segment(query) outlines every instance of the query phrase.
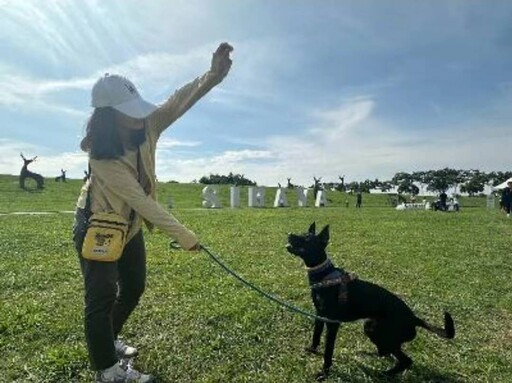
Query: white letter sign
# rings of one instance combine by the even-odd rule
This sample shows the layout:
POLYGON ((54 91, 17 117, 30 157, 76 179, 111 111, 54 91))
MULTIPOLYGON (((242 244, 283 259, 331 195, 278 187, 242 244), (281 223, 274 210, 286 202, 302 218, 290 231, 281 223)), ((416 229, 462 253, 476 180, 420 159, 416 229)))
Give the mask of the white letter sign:
POLYGON ((306 207, 307 205, 307 199, 308 189, 305 189, 301 186, 300 186, 295 189, 297 194, 298 204, 299 207, 306 207))
POLYGON ((327 205, 326 192, 325 190, 319 190, 317 193, 315 204, 316 207, 322 207, 327 205))
POLYGON ((236 186, 232 186, 230 189, 230 198, 231 208, 235 208, 240 207, 240 188, 236 186))
POLYGON ((283 188, 282 189, 281 187, 277 189, 274 201, 274 207, 284 207, 288 206, 288 204, 286 194, 283 188))
POLYGON ((205 187, 204 187, 202 191, 202 198, 203 196, 202 206, 206 208, 219 208, 221 207, 220 202, 218 198, 217 192, 217 188, 209 185, 205 187))
POLYGON ((248 206, 251 207, 264 207, 265 199, 265 188, 263 187, 249 187, 248 190, 248 206))

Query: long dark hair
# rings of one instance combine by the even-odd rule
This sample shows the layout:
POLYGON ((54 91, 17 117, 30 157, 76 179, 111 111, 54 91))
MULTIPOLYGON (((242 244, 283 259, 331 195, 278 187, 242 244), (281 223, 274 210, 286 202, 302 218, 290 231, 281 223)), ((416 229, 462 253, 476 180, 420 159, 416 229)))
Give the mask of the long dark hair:
MULTIPOLYGON (((111 107, 99 107, 94 110, 86 126, 86 133, 80 145, 81 149, 89 153, 90 158, 97 159, 115 159, 125 155, 125 148, 118 130, 118 124, 116 120, 117 111, 111 107)), ((140 129, 132 132, 130 139, 130 145, 137 147, 145 141, 145 129, 140 129)))

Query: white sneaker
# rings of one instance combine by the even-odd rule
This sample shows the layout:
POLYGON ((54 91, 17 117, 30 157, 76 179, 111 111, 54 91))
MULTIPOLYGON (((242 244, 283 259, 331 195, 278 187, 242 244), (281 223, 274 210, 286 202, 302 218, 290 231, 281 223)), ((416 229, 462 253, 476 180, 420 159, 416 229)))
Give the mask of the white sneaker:
POLYGON ((155 382, 155 378, 152 376, 147 374, 143 374, 135 370, 129 365, 126 370, 121 367, 118 362, 112 366, 104 370, 98 371, 96 374, 95 383, 148 383, 155 382))
POLYGON ((134 369, 133 369, 130 365, 126 371, 126 383, 151 383, 156 381, 155 377, 152 377, 154 376, 148 374, 144 374, 134 369))
POLYGON ((120 359, 128 359, 137 356, 138 352, 139 351, 135 348, 127 345, 121 340, 115 340, 114 343, 117 356, 120 359))
POLYGON ((95 382, 98 383, 124 383, 126 380, 126 371, 120 367, 119 363, 117 363, 112 366, 106 369, 97 372, 95 382))

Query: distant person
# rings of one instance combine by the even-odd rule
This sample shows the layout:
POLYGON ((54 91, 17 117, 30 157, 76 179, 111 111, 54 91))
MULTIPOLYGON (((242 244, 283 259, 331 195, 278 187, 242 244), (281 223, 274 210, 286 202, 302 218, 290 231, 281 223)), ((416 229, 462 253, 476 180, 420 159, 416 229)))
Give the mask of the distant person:
POLYGON ((451 204, 453 208, 453 210, 457 212, 458 211, 460 210, 460 206, 458 201, 455 195, 451 200, 451 204))
POLYGON ((447 195, 444 191, 443 190, 439 196, 441 210, 446 211, 447 209, 447 195))
POLYGON ((505 212, 506 212, 508 218, 510 216, 512 201, 512 181, 507 183, 507 186, 503 189, 501 199, 502 207, 505 212))
POLYGON ((358 190, 356 196, 356 208, 361 208, 362 206, 362 194, 360 190, 358 190))
POLYGON ((174 93, 160 106, 152 105, 141 98, 134 84, 125 77, 107 74, 99 79, 92 88, 92 105, 94 109, 87 125, 85 138, 81 141, 81 148, 88 153, 90 168, 87 180, 78 199, 73 230, 73 238, 78 253, 85 286, 85 333, 90 361, 96 373, 96 383, 145 383, 155 381, 151 375, 141 373, 124 364, 123 360, 137 356, 137 350, 117 338, 124 324, 137 305, 145 288, 146 274, 146 254, 142 228, 143 220, 150 231, 155 226, 176 240, 184 250, 200 250, 199 241, 195 234, 180 223, 165 209, 156 202, 155 167, 156 144, 163 131, 173 123, 214 87, 224 79, 231 67, 230 53, 233 49, 228 43, 222 43, 213 54, 210 70, 174 93), (87 221, 90 214, 99 212, 115 213, 129 222, 127 240, 121 258, 113 262, 96 261, 84 258, 82 248, 87 229, 87 221))

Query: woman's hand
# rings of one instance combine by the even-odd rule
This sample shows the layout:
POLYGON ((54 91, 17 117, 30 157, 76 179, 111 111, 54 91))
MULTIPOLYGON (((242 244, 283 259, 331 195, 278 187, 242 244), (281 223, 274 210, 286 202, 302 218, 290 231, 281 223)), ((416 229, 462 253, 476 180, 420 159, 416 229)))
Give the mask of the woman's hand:
POLYGON ((230 53, 233 51, 233 47, 227 43, 223 41, 219 46, 213 54, 211 65, 211 71, 217 75, 221 76, 222 78, 226 76, 232 64, 232 60, 230 58, 230 53))

